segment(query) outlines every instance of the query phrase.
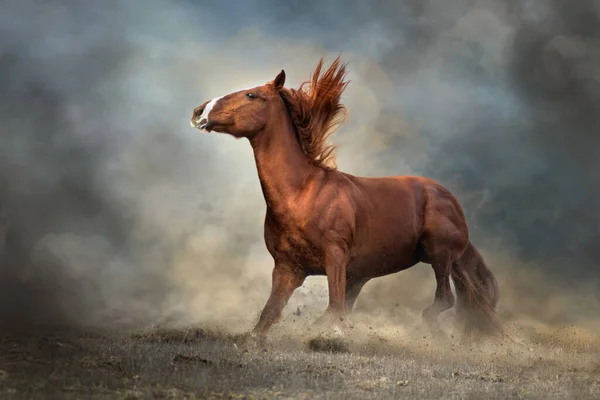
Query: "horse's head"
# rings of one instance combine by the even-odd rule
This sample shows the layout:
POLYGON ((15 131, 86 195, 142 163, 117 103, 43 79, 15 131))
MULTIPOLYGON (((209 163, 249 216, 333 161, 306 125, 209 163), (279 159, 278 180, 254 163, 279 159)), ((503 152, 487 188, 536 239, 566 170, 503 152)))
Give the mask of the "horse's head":
POLYGON ((212 99, 195 108, 190 122, 193 127, 207 133, 212 131, 229 134, 238 138, 244 137, 251 138, 263 129, 269 119, 272 112, 280 99, 278 93, 282 89, 285 82, 285 73, 283 69, 274 80, 264 85, 231 93, 224 96, 212 99))

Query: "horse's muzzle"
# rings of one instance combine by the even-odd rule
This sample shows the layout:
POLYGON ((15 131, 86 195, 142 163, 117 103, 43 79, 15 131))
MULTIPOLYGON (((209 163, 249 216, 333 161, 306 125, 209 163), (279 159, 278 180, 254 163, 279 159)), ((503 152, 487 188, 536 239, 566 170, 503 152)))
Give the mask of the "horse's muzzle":
MULTIPOLYGON (((206 121, 201 129, 208 131, 206 132, 211 132, 214 127, 215 124, 214 121, 210 120, 206 120, 206 121)), ((204 118, 203 121, 205 121, 204 118)))
POLYGON ((207 132, 211 132, 213 129, 215 125, 214 121, 203 118, 199 120, 197 119, 201 118, 201 115, 196 118, 196 120, 195 121, 192 117, 191 123, 192 127, 207 132))
POLYGON ((190 125, 194 128, 203 129, 201 125, 208 122, 206 118, 202 118, 202 115, 208 102, 205 103, 197 107, 193 110, 192 117, 190 121, 190 125))

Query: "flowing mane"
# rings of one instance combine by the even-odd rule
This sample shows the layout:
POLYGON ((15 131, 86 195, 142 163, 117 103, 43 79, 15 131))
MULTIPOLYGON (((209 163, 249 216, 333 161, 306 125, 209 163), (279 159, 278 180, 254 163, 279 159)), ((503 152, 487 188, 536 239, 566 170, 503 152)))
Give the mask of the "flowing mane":
POLYGON ((342 64, 338 56, 326 71, 322 73, 323 59, 320 60, 309 81, 303 82, 298 89, 282 89, 280 93, 290 113, 293 122, 296 128, 299 141, 303 151, 313 164, 322 168, 335 169, 335 146, 328 143, 328 139, 344 121, 346 116, 346 108, 340 101, 341 96, 349 82, 345 81, 346 73, 346 64, 342 64))

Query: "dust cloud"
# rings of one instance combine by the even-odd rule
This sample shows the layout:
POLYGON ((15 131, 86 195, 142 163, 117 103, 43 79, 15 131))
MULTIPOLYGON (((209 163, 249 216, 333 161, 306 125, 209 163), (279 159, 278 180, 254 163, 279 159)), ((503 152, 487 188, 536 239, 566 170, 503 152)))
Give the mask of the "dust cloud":
MULTIPOLYGON (((500 281, 500 312, 507 322, 549 327, 576 324, 597 330, 599 271, 596 267, 600 196, 596 150, 600 127, 599 2, 462 0, 457 2, 421 1, 383 1, 369 5, 358 1, 303 2, 249 1, 106 1, 101 5, 64 0, 48 2, 24 0, 6 2, 0 14, 0 164, 1 246, 0 323, 4 327, 60 325, 95 326, 174 324, 220 325, 241 330, 250 328, 268 295, 272 262, 261 239, 265 208, 249 144, 221 135, 202 135, 188 126, 191 110, 205 100, 271 80, 283 67, 291 87, 307 78, 321 56, 331 60, 340 53, 349 66, 351 83, 343 99, 349 110, 349 121, 332 139, 338 144, 338 168, 357 175, 419 174, 438 179, 458 196, 465 208, 473 240, 500 281)), ((357 321, 371 318, 396 330, 418 325, 419 312, 433 300, 434 284, 431 268, 421 265, 403 273, 370 282, 357 302, 357 321)), ((285 315, 299 324, 307 323, 327 306, 325 278, 310 278, 291 300, 285 315)))

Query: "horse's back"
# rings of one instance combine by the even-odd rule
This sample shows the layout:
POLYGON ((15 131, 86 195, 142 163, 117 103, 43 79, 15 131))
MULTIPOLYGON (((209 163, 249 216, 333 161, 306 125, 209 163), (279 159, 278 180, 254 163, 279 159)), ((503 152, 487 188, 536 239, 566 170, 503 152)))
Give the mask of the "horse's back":
POLYGON ((398 205, 409 208, 416 211, 423 208, 426 204, 428 192, 437 189, 445 190, 442 185, 432 179, 416 176, 397 176, 375 177, 362 177, 344 174, 346 179, 351 183, 352 191, 356 197, 360 198, 367 203, 372 203, 371 206, 376 205, 387 208, 397 208, 398 205))
MULTIPOLYGON (((419 246, 429 224, 441 214, 438 209, 452 209, 458 206, 458 202, 450 192, 438 182, 428 178, 415 176, 360 177, 344 174, 347 190, 353 200, 355 210, 356 226, 355 237, 357 264, 370 264, 369 269, 374 268, 381 269, 377 273, 383 275, 408 268, 421 260, 419 246)), ((456 218, 461 219, 463 214, 459 208, 456 218)), ((357 271, 367 266, 356 265, 357 271)))
POLYGON ((404 176, 376 177, 358 177, 350 175, 344 175, 346 191, 351 199, 355 212, 355 218, 354 253, 355 265, 350 266, 349 272, 360 276, 361 271, 372 273, 376 275, 385 275, 414 265, 415 254, 423 228, 423 217, 426 203, 425 182, 417 178, 404 176))
POLYGON ((427 206, 434 202, 447 201, 455 205, 459 205, 455 196, 445 187, 440 183, 427 177, 405 175, 378 177, 361 177, 345 174, 345 179, 351 182, 351 186, 354 186, 354 191, 358 196, 376 203, 382 203, 385 207, 399 206, 408 207, 412 209, 424 211, 427 206))

